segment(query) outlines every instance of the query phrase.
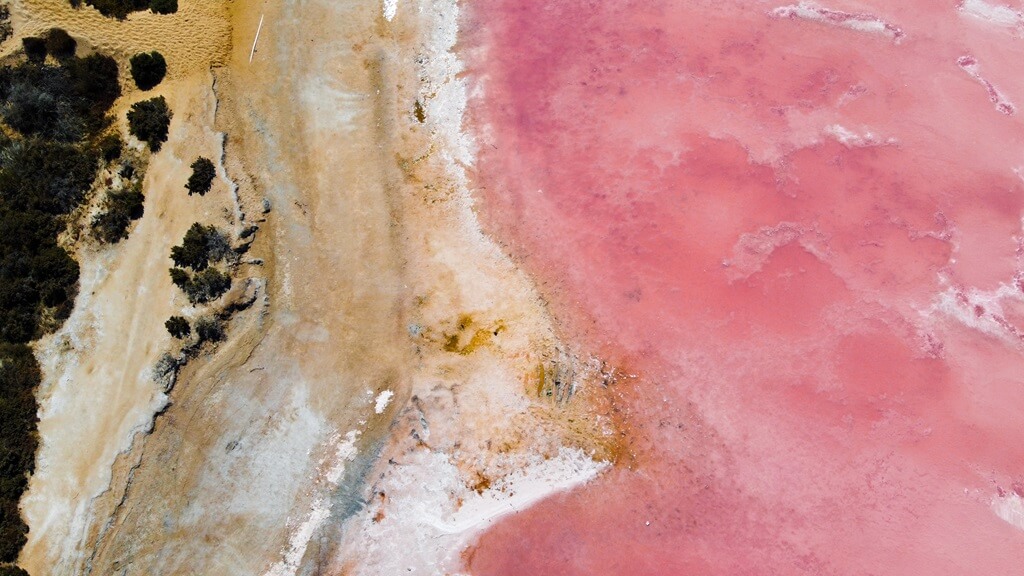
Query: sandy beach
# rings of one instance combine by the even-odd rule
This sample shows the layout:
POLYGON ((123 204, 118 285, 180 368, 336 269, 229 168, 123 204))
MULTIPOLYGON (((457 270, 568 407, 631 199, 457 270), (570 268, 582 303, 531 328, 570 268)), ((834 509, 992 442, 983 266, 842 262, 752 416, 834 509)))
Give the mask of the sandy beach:
POLYGON ((395 547, 412 550, 413 575, 460 570, 463 548, 496 518, 592 478, 616 456, 615 421, 582 417, 607 400, 602 364, 560 342, 534 286, 477 227, 470 194, 474 144, 461 130, 466 89, 454 48, 458 18, 455 2, 314 2, 210 3, 207 8, 182 0, 178 20, 166 20, 167 34, 203 38, 218 47, 205 52, 195 42, 169 41, 162 24, 137 37, 134 25, 154 18, 136 14, 121 24, 51 2, 25 2, 23 21, 65 24, 73 35, 119 54, 150 48, 143 40, 153 37, 170 62, 171 81, 159 89, 175 110, 169 143, 153 159, 146 179, 147 212, 127 243, 101 253, 82 249, 83 289, 75 313, 61 330, 38 346, 45 365, 39 466, 23 504, 32 534, 20 561, 34 574, 297 574, 314 565, 349 573, 381 574, 397 571, 395 547), (151 378, 151 367, 171 342, 161 323, 187 304, 166 278, 167 252, 194 220, 221 225, 236 234, 252 224, 260 228, 246 258, 261 261, 238 269, 236 284, 250 277, 259 291, 256 304, 231 319, 227 341, 188 363, 167 395, 151 378), (222 178, 207 197, 188 197, 182 188, 191 158, 202 153, 222 159, 222 178), (255 51, 251 47, 261 18, 263 24, 255 51), (434 482, 426 494, 414 487, 434 482))

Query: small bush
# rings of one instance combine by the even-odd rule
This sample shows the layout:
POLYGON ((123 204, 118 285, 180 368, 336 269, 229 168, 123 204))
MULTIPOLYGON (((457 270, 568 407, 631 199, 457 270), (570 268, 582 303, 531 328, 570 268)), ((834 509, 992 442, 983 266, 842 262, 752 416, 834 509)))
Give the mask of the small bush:
POLYGON ((117 192, 109 191, 104 201, 104 210, 93 219, 93 229, 99 239, 105 243, 112 244, 128 237, 128 229, 132 221, 139 219, 144 213, 144 196, 138 188, 133 187, 127 190, 117 192))
POLYGON ((47 33, 45 39, 46 49, 49 54, 59 60, 64 60, 74 57, 78 43, 65 30, 58 28, 52 28, 47 33))
POLYGON ((196 321, 196 331, 198 339, 200 343, 207 342, 218 342, 224 339, 225 333, 223 323, 221 320, 215 317, 203 317, 196 321))
POLYGON ((127 115, 130 132, 139 139, 148 143, 153 152, 159 151, 162 145, 167 139, 171 113, 164 98, 160 96, 152 99, 139 102, 133 105, 127 115))
POLYGON ((198 194, 202 196, 210 190, 216 174, 215 167, 211 160, 201 157, 191 164, 192 173, 186 185, 189 195, 198 194))
POLYGON ((184 291, 191 304, 200 304, 210 302, 218 298, 230 289, 231 285, 231 276, 214 268, 207 268, 201 272, 197 273, 185 287, 184 291))
POLYGON ((157 86, 164 78, 166 74, 166 62, 163 56, 159 52, 154 51, 147 53, 140 53, 130 58, 130 71, 133 79, 136 85, 140 90, 147 91, 157 86))
POLYGON ((171 336, 178 339, 182 339, 191 335, 191 327, 189 324, 188 320, 180 316, 171 316, 165 323, 165 327, 171 336))
POLYGON ((123 150, 123 142, 120 135, 115 133, 106 135, 99 141, 98 146, 102 158, 107 162, 111 162, 120 158, 123 150))
POLYGON ((223 260, 229 256, 232 251, 227 238, 213 226, 204 226, 195 222, 186 233, 181 245, 172 247, 171 257, 177 267, 190 268, 195 271, 200 271, 206 268, 210 262, 215 262, 223 260))
POLYGON ((0 576, 30 576, 27 571, 17 566, 12 565, 10 566, 4 566, 0 567, 0 576))
POLYGON ((171 14, 177 12, 178 8, 177 0, 152 0, 150 3, 150 9, 157 14, 171 14))
POLYGON ((214 268, 207 268, 193 275, 181 268, 171 268, 169 272, 173 283, 184 292, 191 304, 203 304, 217 299, 229 290, 231 286, 231 276, 214 268))
POLYGON ((8 5, 0 5, 0 43, 4 42, 13 35, 13 27, 10 21, 10 10, 8 5))
POLYGON ((46 42, 43 38, 35 37, 24 37, 22 41, 23 48, 27 58, 33 62, 39 63, 45 60, 47 52, 46 42))

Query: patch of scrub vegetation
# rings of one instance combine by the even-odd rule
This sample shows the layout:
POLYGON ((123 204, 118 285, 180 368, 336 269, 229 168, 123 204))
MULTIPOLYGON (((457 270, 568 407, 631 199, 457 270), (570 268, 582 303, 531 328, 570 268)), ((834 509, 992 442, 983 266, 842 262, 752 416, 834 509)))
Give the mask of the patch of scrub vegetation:
POLYGON ((175 265, 169 272, 173 283, 185 292, 191 304, 201 304, 214 301, 231 288, 231 278, 228 273, 210 265, 219 263, 234 264, 237 260, 237 254, 232 248, 226 236, 215 227, 194 223, 186 233, 181 245, 174 246, 171 251, 171 258, 175 265))
POLYGON ((148 143, 151 151, 158 152, 168 137, 168 131, 171 117, 171 113, 163 96, 154 98, 133 104, 127 115, 130 133, 140 140, 148 143))
MULTIPOLYGON (((95 8, 105 16, 124 19, 132 12, 148 10, 158 14, 169 14, 174 13, 178 10, 177 0, 84 0, 85 4, 95 8)), ((79 8, 83 5, 83 0, 68 0, 72 7, 79 8)))
POLYGON ((135 166, 143 166, 143 160, 130 151, 126 153, 120 136, 115 133, 101 138, 98 146, 102 159, 109 164, 101 182, 107 188, 99 206, 99 211, 91 218, 91 227, 94 237, 102 243, 114 244, 128 237, 131 224, 142 217, 144 212, 143 176, 144 172, 135 166))
POLYGON ((29 61, 19 65, 0 68, 0 114, 7 125, 24 137, 33 137, 65 143, 89 140, 104 129, 109 122, 106 113, 120 94, 117 63, 111 58, 97 53, 86 57, 69 59, 50 66, 45 60, 37 62, 29 61))
POLYGON ((144 198, 140 184, 134 184, 123 190, 108 190, 104 199, 101 212, 94 217, 92 224, 94 233, 100 241, 110 244, 116 243, 123 239, 127 238, 130 225, 133 221, 142 217, 144 198))
MULTIPOLYGON (((0 4, 0 43, 2 43, 9 39, 13 34, 13 27, 10 21, 10 7, 6 4, 0 4)), ((2 576, 3 572, 0 572, 0 576, 2 576)))
POLYGON ((37 408, 34 390, 41 378, 40 368, 29 347, 23 344, 0 343, 0 440, 0 459, 3 475, 0 479, 0 562, 13 562, 25 542, 28 529, 21 518, 18 509, 18 501, 27 484, 28 476, 33 470, 38 439, 35 433, 37 408))
POLYGON ((17 505, 33 470, 37 442, 37 407, 34 392, 41 380, 40 369, 27 343, 58 327, 70 313, 77 287, 80 267, 58 240, 87 199, 105 158, 114 155, 113 146, 103 136, 111 122, 107 114, 120 92, 117 63, 106 55, 94 54, 81 58, 75 57, 75 41, 65 32, 54 29, 43 38, 25 38, 25 54, 9 57, 0 64, 0 293, 0 574, 24 574, 20 569, 6 564, 15 561, 29 530, 21 518, 17 505))

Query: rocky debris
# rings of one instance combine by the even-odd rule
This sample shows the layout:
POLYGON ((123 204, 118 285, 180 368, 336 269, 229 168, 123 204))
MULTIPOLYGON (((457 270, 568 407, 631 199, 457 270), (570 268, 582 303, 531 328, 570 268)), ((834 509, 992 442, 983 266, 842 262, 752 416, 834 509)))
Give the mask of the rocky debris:
POLYGON ((165 352, 156 363, 153 368, 153 377, 154 381, 161 385, 165 394, 170 392, 175 385, 178 373, 181 367, 185 362, 185 358, 181 355, 175 356, 165 352))
POLYGON ((260 279, 250 277, 241 282, 236 284, 225 296, 225 305, 221 317, 229 316, 233 313, 247 309, 257 300, 264 282, 260 279))

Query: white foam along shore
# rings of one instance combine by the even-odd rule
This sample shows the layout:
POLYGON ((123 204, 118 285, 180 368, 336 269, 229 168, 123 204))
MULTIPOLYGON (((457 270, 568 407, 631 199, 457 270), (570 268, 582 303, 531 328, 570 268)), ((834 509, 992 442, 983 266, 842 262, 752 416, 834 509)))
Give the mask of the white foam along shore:
POLYGON ((345 556, 358 558, 358 575, 398 574, 429 575, 458 573, 464 569, 462 553, 481 533, 504 517, 521 512, 551 495, 582 485, 596 477, 609 464, 594 460, 579 449, 563 448, 550 459, 538 454, 512 456, 509 463, 516 471, 496 481, 488 489, 477 492, 467 487, 459 470, 447 455, 425 449, 418 450, 397 466, 388 467, 383 480, 374 487, 388 499, 373 503, 350 528, 356 536, 344 548, 345 556))

